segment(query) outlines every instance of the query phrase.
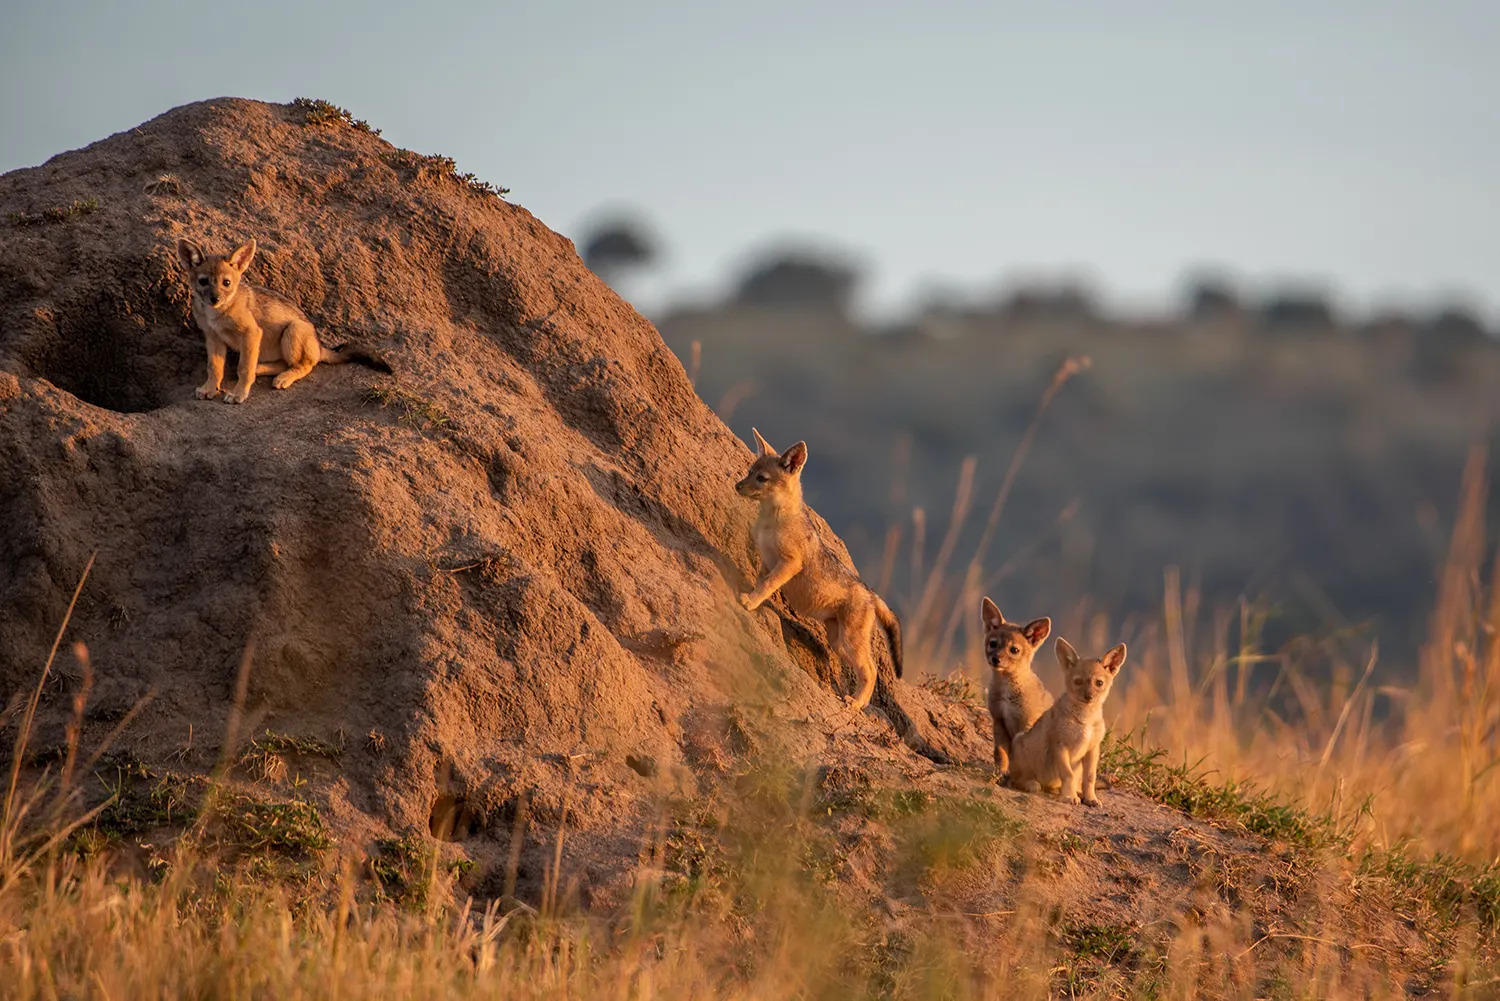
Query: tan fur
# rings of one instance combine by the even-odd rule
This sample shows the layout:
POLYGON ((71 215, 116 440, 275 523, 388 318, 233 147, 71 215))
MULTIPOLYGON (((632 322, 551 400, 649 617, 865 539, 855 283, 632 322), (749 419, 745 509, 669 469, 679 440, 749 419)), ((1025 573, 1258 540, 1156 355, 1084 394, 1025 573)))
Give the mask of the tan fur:
POLYGON ((272 387, 283 390, 309 373, 319 362, 333 364, 349 360, 345 354, 322 347, 311 322, 296 304, 268 289, 241 281, 257 249, 253 238, 226 255, 207 255, 194 241, 179 239, 176 252, 188 274, 193 317, 204 335, 209 378, 196 391, 197 398, 209 399, 220 395, 227 351, 238 353, 237 382, 224 395, 225 403, 245 403, 257 375, 276 374, 272 387))
POLYGON ((1120 643, 1098 658, 1083 658, 1060 636, 1054 646, 1065 677, 1064 691, 1055 704, 1013 742, 1012 784, 1028 791, 1058 791, 1065 801, 1097 807, 1096 783, 1100 747, 1106 731, 1102 708, 1126 655, 1126 646, 1120 643))
POLYGON ((1015 738, 1030 728, 1053 703, 1053 698, 1031 667, 1035 653, 1050 632, 1050 618, 1039 618, 1022 625, 1005 621, 997 605, 987 596, 981 601, 981 618, 984 630, 986 661, 992 670, 988 694, 988 707, 992 718, 994 743, 994 765, 1003 783, 1009 776, 1011 748, 1015 738))
POLYGON ((765 569, 754 589, 740 596, 741 603, 752 612, 779 590, 795 613, 824 622, 830 648, 855 668, 861 678, 859 691, 850 699, 853 709, 864 709, 873 694, 877 671, 871 648, 871 635, 877 620, 886 633, 897 678, 902 675, 902 655, 899 623, 889 607, 825 546, 814 530, 802 498, 800 475, 808 454, 805 442, 799 442, 783 453, 777 453, 754 428, 759 453, 744 478, 735 487, 742 496, 758 500, 761 508, 752 534, 765 569))

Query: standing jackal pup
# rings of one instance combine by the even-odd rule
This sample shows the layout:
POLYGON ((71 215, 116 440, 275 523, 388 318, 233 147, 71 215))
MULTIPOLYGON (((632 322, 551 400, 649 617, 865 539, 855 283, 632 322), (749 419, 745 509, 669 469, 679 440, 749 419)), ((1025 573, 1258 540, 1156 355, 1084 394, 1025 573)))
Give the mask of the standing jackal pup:
POLYGON ((1065 677, 1065 688, 1059 700, 1040 717, 1032 727, 1013 741, 1012 785, 1031 792, 1059 790, 1064 801, 1097 806, 1096 785, 1100 747, 1106 731, 1102 706, 1126 657, 1126 646, 1120 643, 1098 658, 1083 658, 1060 636, 1054 646, 1065 677))
POLYGON ((985 638, 985 658, 992 670, 988 694, 988 707, 992 717, 994 742, 994 765, 1003 782, 1009 777, 1011 752, 1014 740, 1031 727, 1053 703, 1053 698, 1031 667, 1034 654, 1050 632, 1050 618, 1039 618, 1022 625, 1006 621, 997 605, 987 596, 981 602, 981 616, 985 638))
POLYGON ((253 238, 226 255, 207 255, 194 241, 178 239, 177 253, 189 276, 193 317, 204 334, 208 372, 207 381, 195 391, 198 398, 209 399, 220 395, 227 350, 238 352, 237 382, 224 395, 225 403, 245 403, 257 375, 276 374, 272 387, 283 390, 306 375, 320 362, 334 364, 348 361, 347 354, 322 347, 310 320, 295 303, 271 290, 241 281, 257 249, 253 238))
POLYGON ((902 654, 899 621, 884 602, 829 550, 815 532, 802 499, 800 475, 807 458, 806 442, 798 442, 783 454, 776 452, 754 428, 759 453, 744 478, 735 486, 739 495, 759 501, 759 514, 752 534, 765 569, 755 588, 739 597, 744 608, 753 611, 780 589, 794 613, 823 621, 830 646, 844 662, 854 666, 861 678, 860 691, 850 699, 853 710, 863 709, 870 701, 878 673, 871 649, 872 628, 878 619, 888 640, 896 676, 902 675, 902 654))

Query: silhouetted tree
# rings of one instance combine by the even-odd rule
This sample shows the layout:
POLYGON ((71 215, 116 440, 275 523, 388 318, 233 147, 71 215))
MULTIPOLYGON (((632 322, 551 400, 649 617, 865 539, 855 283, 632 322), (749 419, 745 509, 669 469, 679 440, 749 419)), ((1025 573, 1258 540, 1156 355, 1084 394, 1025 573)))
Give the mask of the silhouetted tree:
POLYGON ((1374 313, 1360 325, 1360 332, 1372 336, 1400 334, 1407 334, 1419 326, 1418 322, 1408 313, 1398 308, 1386 307, 1374 313))
POLYGON ((1479 344, 1484 342, 1488 336, 1485 326, 1471 311, 1463 307, 1449 306, 1438 311, 1424 326, 1424 333, 1431 337, 1462 344, 1479 344))
POLYGON ((858 268, 825 252, 789 250, 767 254, 749 267, 739 281, 733 300, 740 304, 757 306, 830 308, 847 313, 861 276, 858 268))
POLYGON ((1493 342, 1481 321, 1468 309, 1462 306, 1450 305, 1440 309, 1419 326, 1413 339, 1413 375, 1428 381, 1450 381, 1462 375, 1471 352, 1486 346, 1500 347, 1500 342, 1493 342))
POLYGON ((1216 274, 1202 273, 1188 279, 1185 293, 1184 314, 1186 318, 1196 320, 1213 320, 1238 315, 1241 310, 1241 303, 1237 291, 1229 280, 1216 274))
POLYGON ((587 266, 606 281, 611 281, 620 274, 652 264, 657 260, 659 252, 656 240, 644 224, 634 219, 620 217, 607 220, 595 227, 581 242, 581 254, 587 266))
POLYGON ((1269 328, 1326 328, 1334 326, 1337 322, 1334 310, 1326 294, 1318 290, 1288 288, 1273 293, 1265 298, 1260 305, 1259 313, 1262 323, 1269 328))
POLYGON ((1003 300, 1000 307, 1002 314, 1014 319, 1091 320, 1103 315, 1095 292, 1082 281, 1071 280, 1050 284, 1026 284, 1015 287, 1003 300))

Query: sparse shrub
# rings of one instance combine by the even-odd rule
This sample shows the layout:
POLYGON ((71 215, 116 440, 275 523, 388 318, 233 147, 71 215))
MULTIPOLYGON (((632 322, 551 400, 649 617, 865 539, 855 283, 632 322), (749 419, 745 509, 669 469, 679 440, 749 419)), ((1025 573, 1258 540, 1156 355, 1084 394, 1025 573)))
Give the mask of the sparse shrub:
POLYGON ((303 125, 316 126, 332 124, 341 124, 376 136, 380 136, 380 130, 370 126, 367 121, 355 118, 348 110, 324 100, 299 97, 293 100, 292 106, 303 114, 303 125))
POLYGON ((99 201, 93 198, 72 201, 67 206, 49 207, 36 214, 19 211, 9 213, 8 220, 13 226, 24 227, 66 221, 73 217, 91 214, 99 209, 99 201))
POLYGON ((418 180, 451 180, 482 196, 500 198, 509 193, 511 189, 496 186, 479 178, 472 173, 459 171, 456 162, 450 157, 438 154, 426 155, 405 149, 398 149, 383 154, 384 162, 398 170, 412 171, 418 180))

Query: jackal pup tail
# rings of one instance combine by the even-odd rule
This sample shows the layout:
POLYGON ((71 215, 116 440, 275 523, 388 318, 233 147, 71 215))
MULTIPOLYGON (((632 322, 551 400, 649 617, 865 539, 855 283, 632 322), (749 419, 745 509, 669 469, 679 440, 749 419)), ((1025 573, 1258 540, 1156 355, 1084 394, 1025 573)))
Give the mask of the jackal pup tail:
POLYGON ((901 679, 903 672, 903 657, 900 622, 879 595, 872 593, 876 615, 888 639, 895 676, 901 679))

